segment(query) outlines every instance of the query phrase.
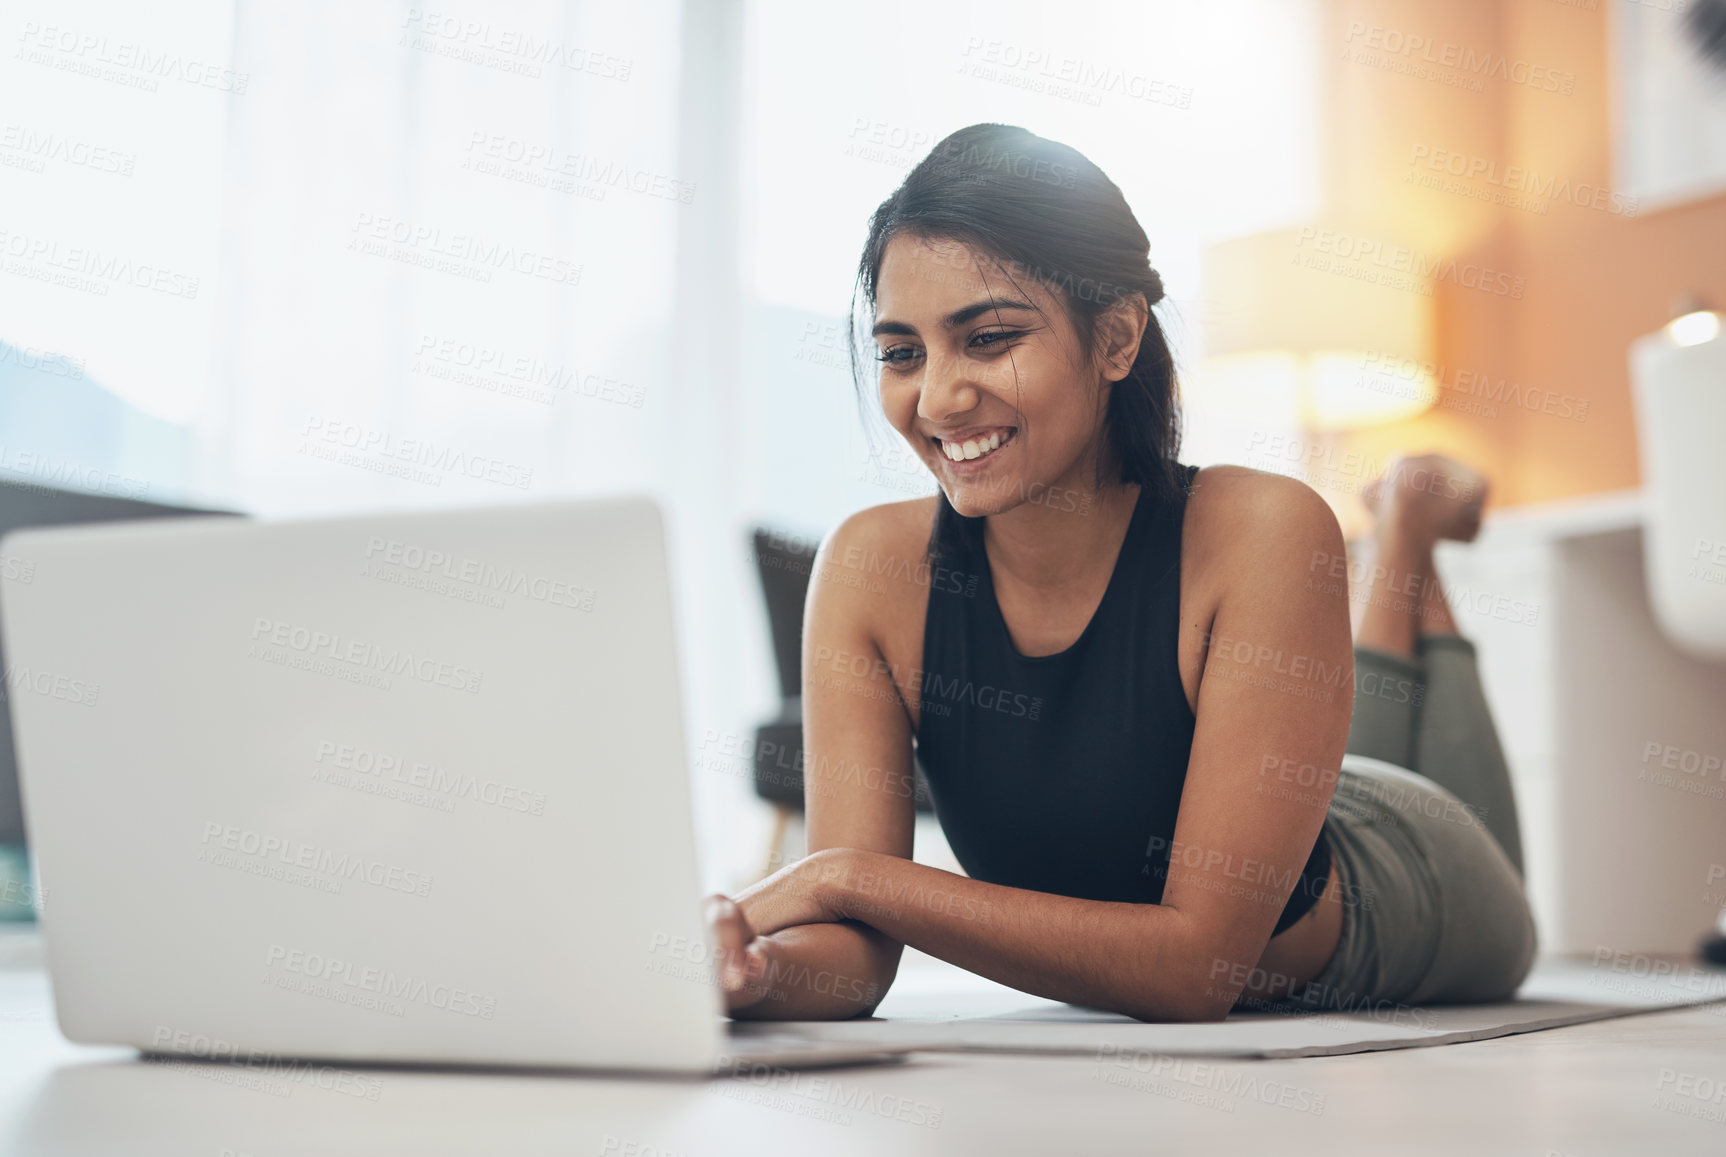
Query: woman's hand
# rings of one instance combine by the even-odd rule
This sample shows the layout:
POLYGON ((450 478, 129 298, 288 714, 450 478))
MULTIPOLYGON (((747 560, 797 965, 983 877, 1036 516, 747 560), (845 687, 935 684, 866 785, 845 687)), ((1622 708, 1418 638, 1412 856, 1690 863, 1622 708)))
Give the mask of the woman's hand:
POLYGON ((737 902, 748 925, 761 935, 768 935, 796 925, 836 922, 844 918, 836 908, 835 901, 849 878, 853 862, 852 849, 833 848, 823 850, 791 864, 740 893, 737 902))
POLYGON ((736 1012, 763 1000, 769 989, 765 981, 770 971, 770 947, 766 938, 757 935, 736 902, 722 894, 712 894, 706 901, 706 914, 711 930, 721 988, 725 998, 727 1012, 736 1012))
POLYGON ((854 862, 847 849, 828 849, 794 863, 741 893, 735 900, 720 893, 708 896, 706 912, 722 991, 728 1013, 735 1013, 759 1003, 773 992, 780 946, 772 934, 794 926, 837 922, 845 918, 831 905, 854 862))

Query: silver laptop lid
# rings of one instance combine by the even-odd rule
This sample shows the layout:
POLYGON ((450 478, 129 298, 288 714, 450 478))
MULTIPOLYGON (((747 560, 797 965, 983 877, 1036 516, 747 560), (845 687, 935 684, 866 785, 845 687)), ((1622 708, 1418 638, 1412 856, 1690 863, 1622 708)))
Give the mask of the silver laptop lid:
POLYGON ((200 521, 23 531, 6 538, 5 553, 33 561, 32 584, 0 584, 8 684, 14 706, 26 811, 44 891, 43 926, 60 1022, 69 1039, 184 1053, 258 1052, 334 1058, 705 1069, 718 1049, 720 1000, 700 946, 702 928, 663 520, 652 499, 626 499, 285 522, 200 521))

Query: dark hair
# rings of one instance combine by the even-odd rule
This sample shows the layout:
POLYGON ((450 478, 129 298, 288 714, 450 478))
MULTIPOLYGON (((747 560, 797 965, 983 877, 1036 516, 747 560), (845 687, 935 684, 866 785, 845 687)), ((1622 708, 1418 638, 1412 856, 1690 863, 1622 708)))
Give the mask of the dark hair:
MULTIPOLYGON (((900 234, 959 242, 993 257, 1006 268, 1042 282, 1061 300, 1088 356, 1094 353, 1098 318, 1120 300, 1141 293, 1150 307, 1165 298, 1161 277, 1149 262, 1149 241, 1118 187, 1095 164, 1074 149, 1015 126, 983 122, 958 130, 939 142, 872 215, 858 273, 859 287, 873 315, 881 266, 889 240, 900 234)), ((1184 490, 1185 475, 1179 470, 1180 418, 1173 358, 1156 314, 1152 311, 1128 376, 1113 385, 1105 417, 1106 453, 1099 456, 1096 484, 1101 487, 1105 468, 1118 468, 1121 481, 1137 483, 1159 501, 1173 499, 1184 490)), ((851 365, 861 409, 864 379, 853 292, 853 324, 847 327, 851 365)), ((944 523, 959 518, 943 492, 937 495, 937 516, 929 552, 937 555, 944 523)))

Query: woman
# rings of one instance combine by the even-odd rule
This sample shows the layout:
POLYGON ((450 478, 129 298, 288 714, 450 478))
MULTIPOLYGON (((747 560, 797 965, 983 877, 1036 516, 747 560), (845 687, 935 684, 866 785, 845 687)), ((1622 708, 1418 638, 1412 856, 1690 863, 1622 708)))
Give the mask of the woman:
POLYGON ((937 496, 870 508, 848 518, 822 543, 815 574, 836 579, 861 566, 881 582, 815 581, 806 604, 803 699, 809 856, 737 896, 708 902, 729 1010, 739 1018, 841 1018, 871 1013, 891 983, 905 944, 1025 992, 1152 1021, 1211 1021, 1245 1005, 1360 1008, 1367 1002, 1486 1001, 1510 996, 1531 968, 1536 936, 1524 895, 1514 799, 1467 641, 1456 634, 1432 562, 1436 540, 1474 536, 1485 487, 1465 468, 1434 458, 1404 461, 1365 493, 1378 514, 1376 566, 1357 645, 1351 645, 1345 544, 1328 505, 1300 481, 1242 468, 1180 466, 1173 361, 1152 308, 1164 295, 1144 234, 1116 186, 1079 152, 1014 127, 981 123, 944 139, 874 214, 861 264, 885 416, 940 482, 937 496), (963 877, 913 862, 912 741, 963 877))

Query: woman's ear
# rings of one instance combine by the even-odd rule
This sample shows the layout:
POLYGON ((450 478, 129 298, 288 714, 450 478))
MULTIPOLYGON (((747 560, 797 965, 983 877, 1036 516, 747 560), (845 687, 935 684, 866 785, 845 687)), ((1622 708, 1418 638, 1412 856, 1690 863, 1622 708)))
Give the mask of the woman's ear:
POLYGON ((1121 297, 1098 318, 1096 330, 1099 347, 1099 361, 1105 380, 1112 383, 1122 380, 1132 371, 1149 318, 1149 309, 1145 296, 1140 292, 1121 297))

